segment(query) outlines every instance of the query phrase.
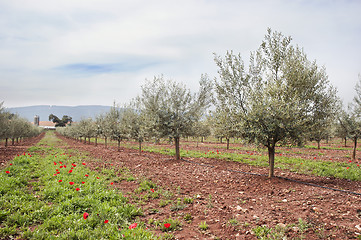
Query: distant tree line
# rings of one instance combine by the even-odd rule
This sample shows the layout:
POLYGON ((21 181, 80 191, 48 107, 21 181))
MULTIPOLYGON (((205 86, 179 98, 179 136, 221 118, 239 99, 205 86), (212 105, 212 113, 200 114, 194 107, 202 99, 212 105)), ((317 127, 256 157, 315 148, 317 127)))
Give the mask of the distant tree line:
POLYGON ((258 49, 251 53, 247 68, 240 54, 229 51, 222 57, 215 54, 214 60, 218 68, 219 77, 212 80, 206 75, 202 75, 199 82, 199 92, 193 93, 183 84, 170 80, 165 79, 162 75, 149 80, 141 87, 141 94, 126 105, 121 107, 115 105, 109 112, 94 119, 84 119, 74 125, 58 130, 62 135, 87 141, 94 137, 96 145, 98 138, 104 138, 106 146, 108 139, 116 140, 119 146, 122 139, 133 139, 139 142, 139 153, 143 141, 152 139, 156 141, 163 138, 170 139, 174 142, 176 159, 180 159, 179 143, 181 138, 188 137, 195 137, 199 139, 212 135, 221 139, 226 139, 228 149, 230 138, 240 138, 250 143, 261 145, 268 149, 269 161, 269 177, 274 177, 275 155, 275 149, 280 144, 288 144, 301 145, 310 140, 317 141, 320 148, 320 141, 335 136, 345 139, 350 138, 354 141, 354 159, 356 152, 357 141, 361 134, 361 76, 356 88, 357 96, 347 110, 343 110, 335 88, 330 83, 324 67, 318 66, 316 62, 308 59, 302 48, 291 44, 292 39, 269 29, 258 49), (210 112, 210 105, 214 106, 210 112))
POLYGON ((11 144, 13 145, 23 138, 36 136, 40 134, 41 130, 37 127, 33 125, 25 119, 21 118, 17 115, 9 112, 4 109, 3 105, 3 101, 0 104, 0 140, 6 140, 4 144, 6 148, 9 144, 9 140, 11 140, 11 144))

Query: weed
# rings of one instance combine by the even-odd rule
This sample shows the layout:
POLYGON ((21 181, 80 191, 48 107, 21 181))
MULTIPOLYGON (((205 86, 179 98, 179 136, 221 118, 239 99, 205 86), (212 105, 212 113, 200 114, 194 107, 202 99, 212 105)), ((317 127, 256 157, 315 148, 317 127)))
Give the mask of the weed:
POLYGON ((191 214, 189 213, 188 213, 184 215, 183 219, 187 222, 188 222, 188 223, 192 221, 193 218, 191 214))
POLYGON ((188 198, 186 196, 183 200, 184 203, 187 204, 192 204, 193 203, 193 199, 192 198, 188 198))
POLYGON ((205 222, 201 222, 198 227, 201 231, 206 231, 209 227, 209 225, 204 221, 205 222))
POLYGON ((175 236, 171 233, 165 233, 163 234, 165 235, 161 236, 161 240, 170 240, 175 239, 175 236))
POLYGON ((176 211, 181 210, 187 207, 186 206, 185 203, 184 205, 181 199, 179 197, 176 202, 176 203, 173 204, 170 208, 171 211, 176 211))
POLYGON ((232 219, 230 219, 229 222, 232 226, 238 226, 239 224, 238 220, 234 218, 232 219))
POLYGON ((208 197, 208 202, 207 207, 209 208, 213 208, 214 206, 213 205, 212 196, 210 193, 208 197))
POLYGON ((286 237, 285 231, 286 233, 286 228, 282 227, 278 225, 274 228, 270 228, 264 225, 262 226, 257 226, 257 227, 253 229, 253 231, 258 238, 266 240, 267 239, 285 239, 286 237))
POLYGON ((159 205, 159 207, 164 207, 168 205, 171 201, 172 200, 160 200, 159 205))

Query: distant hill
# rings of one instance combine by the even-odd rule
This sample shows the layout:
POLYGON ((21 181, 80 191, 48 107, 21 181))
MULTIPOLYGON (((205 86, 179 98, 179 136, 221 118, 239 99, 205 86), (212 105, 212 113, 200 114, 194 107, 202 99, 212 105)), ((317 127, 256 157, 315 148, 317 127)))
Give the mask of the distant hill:
POLYGON ((34 116, 37 115, 40 117, 40 121, 48 121, 50 114, 54 114, 61 119, 63 115, 67 115, 71 117, 75 122, 79 121, 83 118, 88 118, 90 117, 94 119, 97 115, 105 113, 110 110, 111 106, 90 105, 74 106, 66 106, 44 105, 38 105, 36 106, 19 107, 11 108, 6 109, 12 113, 17 113, 17 114, 31 122, 35 121, 34 120, 34 116))

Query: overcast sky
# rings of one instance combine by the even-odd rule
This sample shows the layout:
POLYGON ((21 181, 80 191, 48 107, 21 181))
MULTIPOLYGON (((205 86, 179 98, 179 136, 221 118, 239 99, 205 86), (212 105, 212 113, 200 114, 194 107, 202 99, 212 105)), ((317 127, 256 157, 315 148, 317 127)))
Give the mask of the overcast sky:
POLYGON ((0 0, 0 101, 4 101, 4 106, 11 107, 38 105, 112 105, 114 101, 120 104, 128 102, 140 93, 140 87, 145 81, 161 74, 168 78, 184 83, 193 90, 197 90, 201 74, 206 73, 212 78, 217 76, 217 68, 213 59, 213 53, 224 56, 227 50, 231 50, 242 55, 243 59, 247 62, 251 51, 256 50, 262 41, 268 27, 293 38, 292 43, 303 47, 310 60, 316 60, 319 65, 324 65, 330 81, 338 90, 338 94, 346 103, 351 101, 355 93, 354 88, 361 70, 361 0, 254 0, 250 1, 234 0, 153 0, 149 1, 135 0, 0 0))

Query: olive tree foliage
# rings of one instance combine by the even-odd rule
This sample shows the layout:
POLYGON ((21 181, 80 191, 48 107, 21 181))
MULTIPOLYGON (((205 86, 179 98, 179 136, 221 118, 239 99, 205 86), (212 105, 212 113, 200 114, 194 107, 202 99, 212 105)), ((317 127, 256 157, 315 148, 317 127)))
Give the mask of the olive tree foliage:
POLYGON ((214 111, 213 120, 213 126, 215 130, 215 136, 221 139, 225 137, 227 144, 227 149, 229 149, 229 145, 231 137, 232 138, 234 138, 239 136, 239 122, 236 116, 226 108, 227 109, 219 107, 214 111))
POLYGON ((198 146, 198 139, 200 138, 202 143, 204 140, 204 138, 206 138, 211 135, 211 127, 208 122, 207 119, 202 119, 204 120, 200 120, 194 123, 192 131, 192 136, 197 138, 197 148, 198 146))
POLYGON ((88 141, 90 144, 90 139, 94 137, 95 137, 96 131, 96 126, 92 119, 90 118, 86 118, 88 119, 81 119, 76 125, 79 137, 84 137, 84 141, 86 144, 86 140, 88 137, 88 141))
POLYGON ((105 116, 104 122, 104 130, 105 136, 110 136, 111 140, 116 140, 118 144, 118 152, 120 149, 120 143, 122 140, 127 138, 126 133, 125 126, 121 124, 122 113, 121 109, 114 104, 114 105, 110 110, 105 116))
POLYGON ((146 138, 148 138, 152 132, 151 126, 152 125, 147 123, 151 122, 151 121, 150 117, 143 112, 138 110, 137 103, 133 101, 128 105, 123 108, 122 115, 120 123, 123 127, 125 136, 130 139, 133 139, 139 143, 139 155, 141 155, 142 149, 142 144, 146 138))
POLYGON ((359 75, 359 80, 356 85, 355 87, 356 95, 353 100, 353 101, 348 107, 348 111, 342 111, 340 115, 339 116, 339 126, 338 131, 339 135, 341 135, 345 137, 345 145, 346 143, 346 137, 352 139, 354 143, 352 157, 352 159, 356 159, 356 154, 357 142, 358 140, 361 136, 361 75, 359 75))
POLYGON ((348 138, 352 139, 354 143, 352 157, 352 159, 356 159, 356 154, 357 142, 358 140, 361 136, 361 123, 360 119, 354 111, 350 105, 348 111, 343 110, 339 115, 338 119, 339 121, 339 129, 338 131, 342 133, 348 138))
POLYGON ((150 121, 148 123, 157 137, 166 137, 174 139, 176 155, 176 159, 180 160, 180 152, 179 145, 180 137, 191 135, 193 126, 203 115, 211 102, 212 84, 207 75, 202 75, 200 81, 200 90, 196 93, 192 93, 184 84, 176 82, 172 80, 165 80, 163 76, 156 77, 152 80, 149 80, 141 87, 142 91, 137 100, 139 108, 138 110, 149 116, 150 121))
POLYGON ((5 146, 9 145, 8 144, 8 139, 12 139, 12 145, 14 145, 15 141, 18 142, 20 138, 29 137, 33 137, 39 135, 41 131, 39 128, 33 125, 25 119, 19 117, 18 115, 10 113, 4 109, 3 104, 4 103, 0 103, 0 139, 5 139, 5 146))
POLYGON ((275 147, 279 141, 298 143, 314 130, 318 122, 329 116, 326 112, 322 117, 315 117, 323 102, 325 107, 334 102, 335 91, 330 84, 323 68, 318 67, 315 61, 309 61, 301 48, 291 45, 291 37, 286 37, 281 33, 268 30, 261 45, 255 52, 251 53, 249 67, 247 71, 240 54, 236 55, 231 52, 227 52, 224 58, 216 55, 215 60, 218 67, 219 79, 216 80, 217 107, 235 116, 238 120, 238 129, 240 136, 251 142, 267 147, 269 158, 269 178, 274 176, 275 147))

